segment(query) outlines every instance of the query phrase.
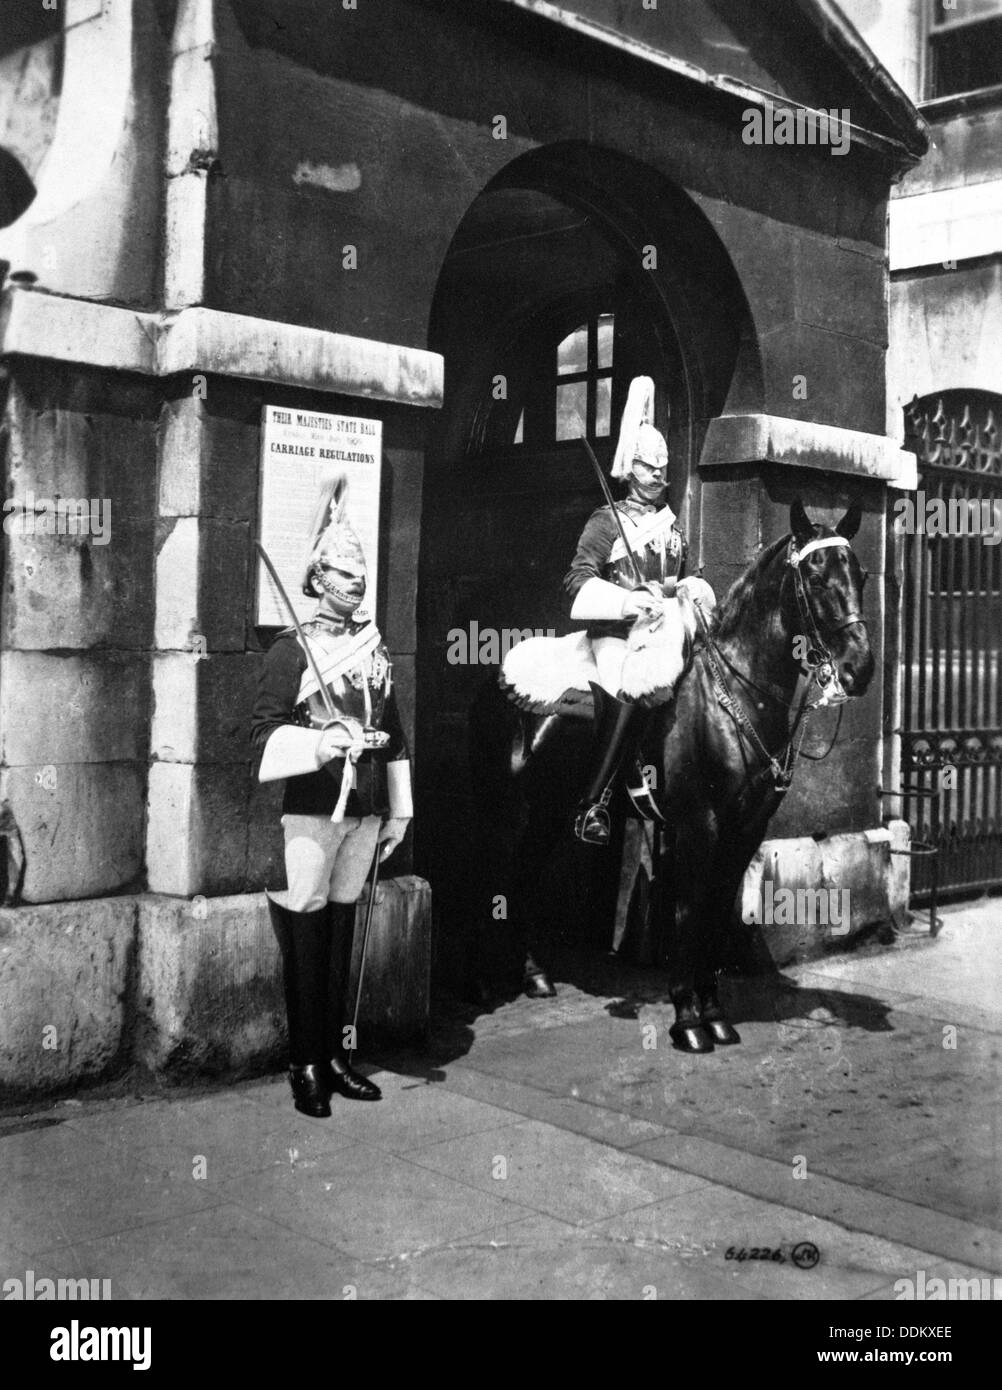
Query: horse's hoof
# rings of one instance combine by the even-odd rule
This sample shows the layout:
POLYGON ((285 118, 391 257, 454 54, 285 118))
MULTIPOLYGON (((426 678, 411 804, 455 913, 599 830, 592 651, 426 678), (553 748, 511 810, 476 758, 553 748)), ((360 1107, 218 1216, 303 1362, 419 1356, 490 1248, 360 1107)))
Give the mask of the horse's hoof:
POLYGON ((541 970, 526 975, 523 986, 525 995, 530 998, 545 998, 556 997, 557 991, 545 972, 541 970))
POLYGON ((715 1044, 724 1046, 738 1044, 742 1041, 738 1032, 726 1019, 708 1020, 703 1020, 703 1026, 710 1034, 715 1044))
POLYGON ((669 1028, 669 1034, 676 1049, 684 1052, 700 1054, 711 1053, 714 1049, 714 1041, 706 1026, 699 1024, 680 1024, 676 1023, 669 1028))

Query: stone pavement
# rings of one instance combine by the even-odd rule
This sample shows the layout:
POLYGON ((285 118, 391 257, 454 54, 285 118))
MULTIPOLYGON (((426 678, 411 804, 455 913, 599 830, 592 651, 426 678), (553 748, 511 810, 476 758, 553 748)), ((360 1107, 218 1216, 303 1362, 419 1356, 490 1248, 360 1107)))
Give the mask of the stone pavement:
POLYGON ((1002 940, 1002 901, 943 909, 945 926, 934 942, 922 922, 890 949, 826 957, 769 978, 728 982, 743 1045, 697 1059, 671 1050, 662 976, 597 960, 569 964, 557 1001, 514 1000, 489 1014, 442 1019, 428 1053, 386 1056, 376 1074, 385 1096, 380 1105, 337 1103, 332 1121, 311 1121, 294 1113, 283 1077, 149 1098, 87 1096, 0 1118, 0 1277, 109 1278, 114 1298, 153 1299, 894 1299, 897 1279, 1002 1275, 1002 1212, 998 1183, 1002 940), (741 1250, 780 1251, 783 1260, 727 1258, 741 1250))

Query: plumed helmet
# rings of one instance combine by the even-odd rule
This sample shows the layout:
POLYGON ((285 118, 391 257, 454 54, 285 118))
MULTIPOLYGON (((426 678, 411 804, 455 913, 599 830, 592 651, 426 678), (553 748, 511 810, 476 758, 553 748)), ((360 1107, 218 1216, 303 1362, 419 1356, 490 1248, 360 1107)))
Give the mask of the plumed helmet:
POLYGON ((667 459, 667 445, 663 436, 653 425, 655 387, 651 377, 639 376, 631 381, 623 412, 611 476, 618 478, 627 477, 635 458, 653 464, 660 459, 667 459))
POLYGON ((329 592, 344 605, 353 608, 358 607, 364 596, 364 589, 357 595, 344 593, 325 573, 326 569, 333 568, 358 576, 367 583, 367 568, 360 540, 347 519, 348 479, 342 470, 325 479, 321 486, 309 533, 309 544, 305 560, 302 588, 305 596, 316 597, 315 584, 329 592))

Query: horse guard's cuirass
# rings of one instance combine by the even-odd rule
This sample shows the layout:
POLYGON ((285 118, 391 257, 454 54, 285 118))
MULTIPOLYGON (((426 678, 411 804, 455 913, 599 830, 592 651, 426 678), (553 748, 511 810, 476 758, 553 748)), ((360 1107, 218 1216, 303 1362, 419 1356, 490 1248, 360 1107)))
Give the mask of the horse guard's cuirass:
MULTIPOLYGON (((357 722, 364 728, 376 731, 381 730, 387 702, 392 685, 392 666, 387 649, 381 642, 373 651, 362 657, 358 664, 351 665, 327 683, 326 688, 337 717, 357 722)), ((331 724, 331 715, 321 691, 317 690, 295 706, 296 719, 306 727, 320 730, 331 724)), ((318 641, 307 626, 306 632, 322 671, 324 667, 324 640, 318 641)))

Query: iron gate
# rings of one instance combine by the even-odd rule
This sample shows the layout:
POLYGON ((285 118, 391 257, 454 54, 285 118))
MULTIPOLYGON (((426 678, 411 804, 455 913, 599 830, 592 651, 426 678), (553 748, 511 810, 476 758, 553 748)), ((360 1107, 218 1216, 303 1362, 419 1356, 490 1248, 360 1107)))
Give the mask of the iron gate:
POLYGON ((953 391, 915 400, 906 409, 906 446, 918 454, 919 490, 914 499, 914 524, 904 534, 902 785, 935 794, 907 798, 905 804, 914 837, 936 848, 937 856, 912 859, 912 895, 927 898, 937 874, 939 893, 979 892, 1002 885, 1002 695, 1000 691, 1000 652, 1002 648, 1002 546, 996 538, 1002 519, 1002 453, 1000 449, 1002 397, 985 392, 953 391))

